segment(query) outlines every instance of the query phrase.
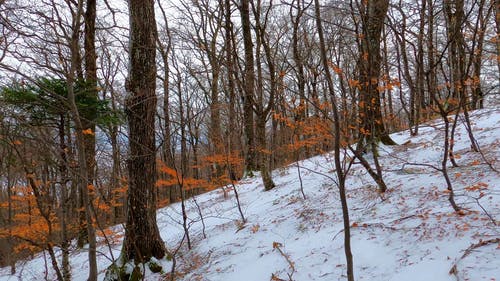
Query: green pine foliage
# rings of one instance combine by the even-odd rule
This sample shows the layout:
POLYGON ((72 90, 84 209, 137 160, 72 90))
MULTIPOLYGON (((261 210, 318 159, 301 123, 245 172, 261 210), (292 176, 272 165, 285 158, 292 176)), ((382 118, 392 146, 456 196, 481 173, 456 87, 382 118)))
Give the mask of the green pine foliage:
MULTIPOLYGON (((11 108, 16 114, 32 125, 40 126, 55 123, 59 116, 69 114, 69 105, 67 100, 68 94, 68 89, 66 81, 62 79, 42 77, 35 80, 31 83, 25 83, 16 81, 0 90, 0 101, 11 108)), ((92 122, 99 126, 108 126, 114 124, 121 124, 124 119, 122 112, 111 109, 107 101, 100 99, 91 92, 91 87, 96 87, 83 80, 79 80, 74 84, 75 99, 81 117, 92 122)))

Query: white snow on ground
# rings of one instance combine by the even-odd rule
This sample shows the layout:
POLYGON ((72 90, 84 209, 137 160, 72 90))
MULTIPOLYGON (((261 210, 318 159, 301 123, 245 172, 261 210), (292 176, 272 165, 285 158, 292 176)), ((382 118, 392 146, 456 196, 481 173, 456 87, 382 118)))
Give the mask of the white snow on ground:
MULTIPOLYGON (((500 202, 500 175, 489 168, 485 159, 500 171, 500 108, 472 112, 473 130, 485 158, 470 149, 470 140, 461 122, 456 135, 455 150, 460 157, 457 161, 460 167, 448 169, 456 194, 456 201, 465 211, 463 215, 457 215, 448 203, 445 182, 440 172, 427 166, 409 165, 404 163, 427 164, 440 167, 443 149, 443 123, 438 121, 423 125, 417 137, 410 137, 408 131, 392 135, 395 140, 403 145, 380 148, 380 158, 389 190, 384 195, 378 194, 375 183, 358 163, 351 169, 347 184, 352 230, 352 243, 356 280, 378 281, 441 281, 462 280, 500 280, 500 247, 498 243, 486 244, 470 251, 461 259, 470 245, 500 237, 500 202), (449 272, 455 264, 455 275, 449 272)), ((343 243, 342 216, 337 188, 332 180, 335 176, 330 155, 322 155, 299 162, 306 199, 302 200, 296 163, 274 171, 275 189, 264 193, 260 177, 245 179, 237 185, 243 210, 248 222, 242 226, 232 191, 226 199, 221 189, 196 197, 204 218, 206 239, 203 235, 202 223, 193 200, 188 201, 192 250, 188 252, 185 242, 180 250, 177 259, 178 280, 206 280, 237 281, 276 280, 347 280, 343 243)), ((55 280, 49 261, 45 265, 44 254, 39 254, 34 259, 17 263, 17 276, 9 276, 9 268, 0 269, 0 280, 44 280, 55 280)), ((177 247, 183 236, 179 203, 158 210, 158 221, 162 236, 171 251, 177 247)), ((88 266, 86 261, 87 253, 75 251, 71 257, 73 280, 86 280, 88 266)), ((99 247, 99 267, 101 280, 112 258, 106 242, 102 241, 99 247)), ((115 241, 111 244, 114 259, 119 255, 122 228, 117 225, 115 241)), ((164 276, 148 274, 145 280, 166 280, 164 276)), ((164 272, 170 272, 171 261, 163 260, 164 272)))

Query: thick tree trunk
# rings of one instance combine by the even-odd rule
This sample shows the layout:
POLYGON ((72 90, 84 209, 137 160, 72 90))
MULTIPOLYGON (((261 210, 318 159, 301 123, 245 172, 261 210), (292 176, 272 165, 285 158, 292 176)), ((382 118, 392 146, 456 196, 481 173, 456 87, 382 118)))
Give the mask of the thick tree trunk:
POLYGON ((244 46, 245 60, 244 86, 243 104, 244 122, 244 126, 246 142, 245 172, 250 172, 256 170, 256 158, 254 128, 254 113, 253 105, 254 107, 255 76, 253 50, 253 41, 251 31, 249 4, 249 0, 241 0, 241 8, 240 12, 244 46))
POLYGON ((364 130, 363 134, 373 141, 378 140, 385 144, 390 145, 395 144, 386 130, 382 113, 379 89, 380 71, 381 61, 380 46, 382 30, 388 9, 389 4, 388 0, 380 1, 367 1, 361 7, 363 27, 363 34, 361 42, 359 58, 360 83, 361 87, 360 93, 362 102, 360 106, 361 118, 364 130))
MULTIPOLYGON (((447 34, 449 45, 449 54, 451 63, 452 91, 452 98, 458 101, 457 114, 457 118, 460 110, 463 110, 466 123, 469 128, 471 123, 469 118, 467 105, 469 104, 469 97, 467 94, 465 81, 467 76, 465 64, 466 55, 465 54, 465 47, 466 47, 464 35, 462 31, 462 27, 465 21, 464 0, 445 1, 444 9, 446 14, 447 34)), ((469 131, 469 137, 473 151, 478 151, 474 138, 470 130, 469 131)), ((449 149, 450 153, 450 158, 453 154, 454 143, 452 142, 449 149)), ((451 136, 452 140, 454 137, 454 131, 451 136)), ((455 161, 452 157, 450 160, 455 161)))
POLYGON ((273 182, 269 165, 269 154, 266 145, 266 120, 265 116, 259 116, 258 121, 257 119, 256 133, 258 141, 259 150, 260 156, 260 161, 259 165, 262 179, 263 181, 264 187, 266 191, 270 190, 275 187, 275 183, 273 182))
POLYGON ((463 0, 448 0, 444 2, 444 8, 446 17, 447 37, 449 44, 448 50, 449 54, 451 73, 452 97, 458 101, 465 97, 466 94, 464 85, 465 71, 465 47, 464 36, 461 28, 465 18, 464 9, 464 4, 463 0))
POLYGON ((165 247, 158 230, 156 219, 156 198, 155 185, 157 176, 156 167, 155 121, 156 105, 156 74, 155 47, 156 29, 153 0, 130 0, 129 4, 130 20, 130 68, 127 86, 128 96, 126 102, 126 110, 129 126, 129 140, 130 154, 128 162, 129 182, 127 219, 122 254, 126 260, 133 260, 137 263, 148 261, 151 257, 162 258, 165 254, 165 247))

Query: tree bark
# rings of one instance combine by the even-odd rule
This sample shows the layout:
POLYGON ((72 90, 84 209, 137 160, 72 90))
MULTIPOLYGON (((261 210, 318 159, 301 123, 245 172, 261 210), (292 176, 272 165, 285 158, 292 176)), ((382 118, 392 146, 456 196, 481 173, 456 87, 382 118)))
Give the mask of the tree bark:
MULTIPOLYGON (((226 151, 226 155, 232 155, 232 153, 236 153, 237 149, 240 148, 240 140, 238 132, 237 119, 237 103, 234 79, 235 79, 234 69, 235 65, 233 57, 233 26, 231 18, 231 0, 224 0, 224 26, 225 36, 224 40, 225 48, 225 60, 227 75, 227 89, 229 102, 228 109, 228 129, 225 134, 227 138, 226 151)), ((226 168, 229 172, 229 177, 231 181, 235 180, 241 176, 236 174, 236 168, 234 163, 226 163, 227 167, 226 168)))
POLYGON ((363 2, 360 7, 362 18, 362 35, 359 58, 359 70, 361 90, 360 93, 362 102, 360 108, 361 118, 364 130, 363 134, 368 137, 373 141, 378 140, 387 145, 392 145, 396 144, 390 137, 385 127, 381 107, 379 87, 381 59, 380 50, 381 35, 389 4, 388 0, 363 2))
POLYGON ((245 63, 244 78, 243 108, 244 118, 244 126, 246 142, 245 173, 256 170, 256 152, 254 130, 254 111, 253 113, 254 98, 255 76, 253 50, 253 41, 251 31, 249 0, 241 0, 241 5, 240 9, 243 38, 245 63))
MULTIPOLYGON (((87 142, 85 139, 83 118, 79 111, 76 101, 75 88, 76 83, 75 76, 79 67, 79 32, 81 25, 81 17, 83 13, 83 1, 79 1, 76 14, 73 19, 72 26, 72 34, 70 43, 71 57, 71 66, 69 71, 66 75, 68 92, 68 101, 73 120, 75 124, 76 136, 76 142, 78 154, 79 174, 80 179, 77 180, 80 192, 85 218, 85 226, 88 239, 89 263, 89 281, 97 281, 96 243, 95 230, 92 220, 92 201, 90 191, 93 186, 93 180, 89 182, 89 175, 94 175, 90 169, 95 166, 88 166, 89 161, 95 162, 95 153, 91 160, 87 156, 87 142)), ((81 229, 81 232, 85 231, 81 229)))
POLYGON ((63 279, 67 281, 71 280, 71 272, 69 260, 69 247, 71 243, 69 238, 70 238, 68 231, 68 215, 70 212, 67 187, 68 179, 68 171, 67 173, 68 162, 66 150, 67 150, 66 141, 65 118, 65 114, 61 114, 58 124, 58 129, 60 161, 59 167, 61 195, 60 194, 61 206, 61 218, 60 216, 61 234, 62 270, 63 279))
POLYGON ((129 143, 130 155, 128 160, 129 186, 127 198, 128 206, 124 240, 122 254, 122 258, 140 263, 148 261, 151 257, 162 258, 165 254, 165 246, 160 236, 156 220, 156 204, 157 198, 155 190, 155 185, 157 176, 156 167, 155 122, 156 104, 156 74, 155 47, 156 29, 153 0, 130 0, 129 4, 130 22, 130 47, 129 54, 130 64, 129 75, 126 87, 128 94, 126 102, 126 113, 129 125, 129 143))
POLYGON ((327 83, 328 89, 332 104, 332 109, 334 128, 334 158, 335 168, 338 180, 338 186, 342 209, 344 229, 344 249, 347 266, 347 277, 348 281, 354 281, 353 258, 351 248, 350 221, 347 201, 345 181, 346 183, 346 175, 343 169, 340 152, 340 141, 341 131, 339 115, 334 89, 333 82, 331 75, 326 52, 326 45, 324 37, 321 16, 319 0, 314 0, 316 21, 316 25, 318 30, 318 34, 320 47, 321 60, 327 83))
MULTIPOLYGON (((84 57, 85 67, 85 85, 88 87, 83 94, 88 95, 93 98, 97 99, 97 65, 96 60, 95 37, 96 4, 96 0, 87 0, 84 16, 84 49, 85 53, 84 57)), ((95 180, 95 169, 96 165, 95 158, 95 134, 91 133, 83 134, 83 139, 84 143, 87 169, 87 185, 93 185, 95 180)), ((83 244, 87 243, 89 238, 86 229, 87 224, 84 205, 81 205, 87 203, 80 199, 80 221, 79 226, 80 228, 78 240, 78 246, 83 248, 83 244)), ((89 132, 95 132, 95 123, 92 117, 95 117, 95 112, 89 112, 86 116, 82 116, 82 121, 83 130, 89 132)))
MULTIPOLYGON (((493 4, 495 9, 495 13, 496 33, 496 43, 497 55, 496 57, 497 65, 499 73, 500 73, 500 0, 495 0, 493 4)), ((498 82, 500 83, 500 75, 498 78, 498 82)))
MULTIPOLYGON (((256 109, 257 117, 255 127, 256 138, 258 150, 259 167, 265 190, 267 191, 272 189, 276 186, 272 179, 270 168, 270 154, 267 148, 266 127, 267 119, 272 108, 274 108, 274 101, 277 89, 276 68, 271 49, 268 37, 266 35, 266 28, 265 23, 262 23, 260 18, 261 8, 261 1, 258 0, 256 5, 252 5, 254 12, 256 25, 255 29, 256 35, 257 70, 258 75, 257 90, 257 99, 254 104, 256 109), (264 81, 262 67, 261 47, 263 48, 266 60, 269 70, 269 80, 270 85, 267 106, 265 105, 264 96, 264 81)), ((263 20, 267 23, 267 18, 263 20)))

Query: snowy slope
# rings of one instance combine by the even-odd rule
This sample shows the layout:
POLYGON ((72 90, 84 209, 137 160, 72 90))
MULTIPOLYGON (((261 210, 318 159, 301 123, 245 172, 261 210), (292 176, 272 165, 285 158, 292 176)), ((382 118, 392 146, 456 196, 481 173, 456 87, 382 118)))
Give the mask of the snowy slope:
MULTIPOLYGON (((457 161, 460 167, 448 169, 456 192, 456 202, 465 209, 464 215, 457 215, 447 201, 446 185, 440 172, 426 166, 404 164, 409 162, 439 166, 442 156, 443 124, 438 121, 422 126, 419 136, 412 137, 406 132, 394 134, 393 139, 406 145, 380 148, 381 161, 389 190, 382 196, 377 192, 375 184, 360 165, 354 165, 348 178, 348 192, 352 231, 352 241, 356 280, 385 281, 440 281, 463 280, 500 280, 500 243, 478 243, 500 238, 500 220, 500 174, 491 170, 479 153, 471 152, 469 139, 462 123, 458 129, 455 150, 461 156, 457 161), (472 244, 477 244, 477 248, 467 250, 472 244)), ((180 249, 177 259, 178 280, 246 281, 273 280, 345 280, 346 269, 343 248, 342 218, 337 188, 332 180, 335 176, 330 155, 323 155, 299 162, 306 199, 301 198, 297 165, 293 165, 274 171, 273 175, 277 188, 265 193, 259 177, 244 180, 237 186, 244 213, 249 222, 241 226, 233 192, 226 199, 221 189, 196 197, 203 211, 206 239, 203 235, 203 226, 193 200, 188 201, 192 250, 188 251, 185 245, 180 249)), ((472 113, 474 133, 485 157, 495 169, 500 170, 500 109, 488 109, 472 113)), ((183 236, 179 203, 157 211, 162 236, 171 251, 177 247, 183 236)), ((42 280, 46 275, 48 280, 54 280, 53 272, 45 273, 44 255, 40 254, 35 259, 18 263, 18 275, 10 277, 8 268, 0 269, 0 280, 42 280)), ((75 252, 71 257, 74 280, 87 280, 86 252, 75 252)), ((102 241, 99 248, 100 278, 112 259, 108 246, 102 241)), ((114 259, 118 256, 120 236, 112 245, 114 259)), ((158 275, 147 275, 147 280, 164 280, 158 275)), ((162 260, 166 273, 170 270, 171 262, 162 260)), ((122 236, 121 226, 116 226, 117 232, 122 236)))

